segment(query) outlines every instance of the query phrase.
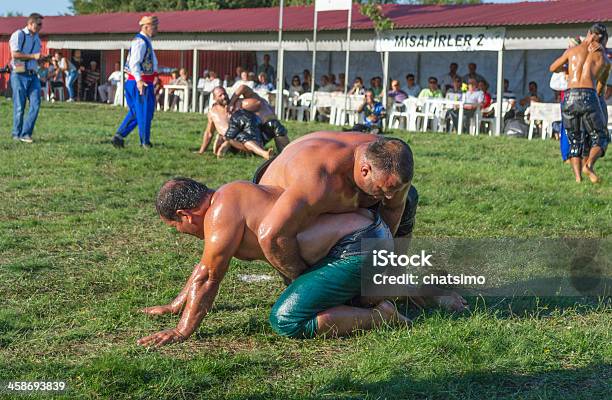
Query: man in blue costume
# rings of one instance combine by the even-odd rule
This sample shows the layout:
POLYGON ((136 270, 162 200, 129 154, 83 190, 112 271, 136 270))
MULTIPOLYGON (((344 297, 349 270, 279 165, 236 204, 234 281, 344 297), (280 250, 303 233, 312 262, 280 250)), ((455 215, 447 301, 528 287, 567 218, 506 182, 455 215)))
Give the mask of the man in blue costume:
POLYGON ((125 68, 127 75, 124 92, 129 111, 111 142, 116 147, 120 148, 124 146, 124 140, 137 125, 138 127, 141 146, 146 149, 151 148, 150 136, 151 122, 153 118, 155 107, 154 81, 157 74, 158 62, 150 40, 158 32, 158 18, 154 16, 143 16, 139 22, 141 29, 132 41, 125 68))

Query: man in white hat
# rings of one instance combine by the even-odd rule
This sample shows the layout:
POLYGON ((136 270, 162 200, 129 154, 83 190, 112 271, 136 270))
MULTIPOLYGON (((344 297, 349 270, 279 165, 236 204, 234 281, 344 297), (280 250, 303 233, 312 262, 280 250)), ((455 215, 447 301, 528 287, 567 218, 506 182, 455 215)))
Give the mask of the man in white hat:
POLYGON ((152 147, 150 140, 150 130, 155 108, 154 80, 157 75, 158 62, 151 43, 151 38, 156 35, 158 28, 158 18, 154 16, 143 16, 139 22, 141 29, 132 41, 125 68, 127 75, 124 92, 129 111, 111 142, 116 147, 123 147, 125 137, 138 125, 141 147, 146 148, 152 147))

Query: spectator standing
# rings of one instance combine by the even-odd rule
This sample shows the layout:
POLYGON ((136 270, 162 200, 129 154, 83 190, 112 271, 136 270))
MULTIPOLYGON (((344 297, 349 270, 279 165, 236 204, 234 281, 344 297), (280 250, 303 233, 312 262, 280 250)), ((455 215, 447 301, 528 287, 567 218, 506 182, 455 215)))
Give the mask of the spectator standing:
POLYGON ((371 89, 374 94, 375 98, 380 99, 382 98, 382 89, 383 91, 382 84, 382 78, 378 77, 373 77, 370 82, 371 84, 371 89))
POLYGON ((122 74, 119 63, 115 63, 114 66, 113 71, 108 77, 106 83, 98 87, 98 93, 101 101, 105 103, 113 103, 116 91, 118 85, 122 79, 122 74))
POLYGON ((476 63, 469 63, 468 66, 468 73, 463 77, 463 81, 469 84, 469 79, 474 79, 478 82, 479 82, 486 79, 481 75, 476 72, 477 68, 477 67, 476 63))
POLYGON ((385 114, 385 109, 381 102, 376 101, 373 90, 368 89, 365 93, 365 102, 356 110, 363 115, 362 123, 356 125, 351 129, 354 131, 365 132, 367 133, 378 134, 382 132, 382 124, 385 114))
POLYGON ((418 98, 425 99, 438 98, 442 98, 443 96, 442 92, 438 86, 437 78, 432 76, 428 78, 428 87, 421 90, 419 94, 418 98))
POLYGON ((76 99, 81 100, 83 93, 83 81, 85 70, 85 63, 82 58, 82 54, 81 50, 73 50, 72 55, 70 62, 76 69, 77 73, 75 81, 73 83, 74 91, 76 94, 76 99))
POLYGON ((458 69, 458 63, 452 62, 449 66, 449 73, 444 75, 440 78, 439 83, 441 90, 445 93, 454 86, 454 82, 456 78, 462 79, 457 73, 458 69))
POLYGON ((84 100, 88 100, 87 98, 87 94, 91 93, 91 100, 94 100, 97 88, 100 82, 100 73, 97 67, 97 61, 91 61, 89 69, 86 70, 84 76, 84 100))
POLYGON ((388 97, 392 98, 395 103, 401 103, 408 98, 408 94, 402 90, 401 89, 400 82, 397 80, 392 80, 391 83, 391 88, 392 89, 387 92, 388 97))
POLYGON ((42 27, 43 17, 37 13, 33 13, 28 17, 26 27, 13 32, 9 41, 11 52, 11 76, 10 81, 13 94, 13 128, 12 133, 13 139, 32 144, 32 135, 39 112, 41 99, 41 85, 37 75, 38 61, 41 56, 41 42, 38 34, 42 27), (26 103, 29 99, 29 111, 25 121, 23 120, 26 103))
POLYGON ((75 87, 78 79, 78 71, 75 65, 67 58, 63 56, 59 51, 54 54, 54 59, 57 61, 59 69, 57 72, 58 74, 62 73, 65 77, 64 83, 68 93, 68 102, 73 102, 77 99, 75 87))
POLYGON ((407 86, 405 90, 409 97, 418 97, 421 91, 421 88, 416 82, 414 74, 407 74, 406 77, 407 86))
POLYGON ((274 67, 270 64, 270 55, 268 54, 264 54, 263 59, 263 64, 260 65, 257 70, 258 74, 264 73, 267 77, 267 81, 271 83, 275 82, 276 76, 274 67))

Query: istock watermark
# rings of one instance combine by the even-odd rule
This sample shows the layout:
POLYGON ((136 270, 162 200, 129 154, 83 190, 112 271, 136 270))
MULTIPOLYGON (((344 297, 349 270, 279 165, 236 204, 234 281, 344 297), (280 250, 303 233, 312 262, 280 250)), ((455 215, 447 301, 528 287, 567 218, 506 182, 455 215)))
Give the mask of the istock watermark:
POLYGON ((612 296, 612 241, 608 239, 549 239, 545 238, 465 239, 399 239, 393 240, 367 239, 362 242, 363 265, 361 270, 362 296, 426 296, 436 292, 436 288, 456 291, 465 295, 494 296, 612 296))

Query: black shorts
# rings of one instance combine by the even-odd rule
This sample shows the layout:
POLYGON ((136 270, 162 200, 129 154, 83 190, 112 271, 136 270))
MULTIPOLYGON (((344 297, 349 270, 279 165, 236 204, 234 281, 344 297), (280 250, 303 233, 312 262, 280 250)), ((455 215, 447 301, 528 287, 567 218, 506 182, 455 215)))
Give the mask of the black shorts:
POLYGON ((582 157, 586 148, 592 148, 598 145, 602 150, 602 156, 604 155, 609 141, 609 135, 600 101, 594 89, 586 88, 566 90, 562 108, 562 116, 563 122, 570 144, 570 149, 569 158, 576 157, 582 157), (584 129, 585 135, 581 134, 584 129))
MULTIPOLYGON (((402 215, 398 229, 394 237, 403 237, 412 233, 415 224, 417 205, 418 207, 418 192, 415 187, 411 185, 409 189, 404 211, 402 215)), ((258 167, 254 174, 252 181, 253 183, 258 184, 269 166, 272 163, 273 159, 266 161, 258 167)), ((379 208, 379 203, 369 208, 375 211, 379 208)))
POLYGON ((262 147, 264 145, 262 133, 260 129, 261 122, 255 113, 242 109, 240 109, 231 115, 228 125, 228 129, 224 137, 229 140, 235 140, 241 143, 244 143, 249 141, 253 141, 257 143, 262 147))
POLYGON ((260 128, 262 133, 264 143, 268 143, 271 140, 278 137, 283 137, 287 136, 287 131, 285 127, 281 123, 278 119, 272 119, 262 124, 260 128))

